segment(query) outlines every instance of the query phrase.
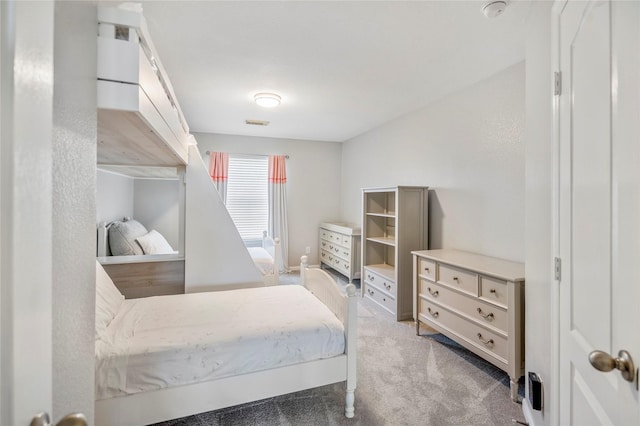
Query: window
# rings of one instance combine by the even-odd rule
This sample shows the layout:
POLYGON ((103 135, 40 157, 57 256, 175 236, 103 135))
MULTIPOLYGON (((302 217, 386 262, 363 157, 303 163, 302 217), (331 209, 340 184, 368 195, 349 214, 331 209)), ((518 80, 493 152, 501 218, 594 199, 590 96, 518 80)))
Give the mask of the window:
POLYGON ((242 238, 247 246, 261 246, 263 231, 268 230, 268 156, 230 154, 229 159, 226 206, 242 238))

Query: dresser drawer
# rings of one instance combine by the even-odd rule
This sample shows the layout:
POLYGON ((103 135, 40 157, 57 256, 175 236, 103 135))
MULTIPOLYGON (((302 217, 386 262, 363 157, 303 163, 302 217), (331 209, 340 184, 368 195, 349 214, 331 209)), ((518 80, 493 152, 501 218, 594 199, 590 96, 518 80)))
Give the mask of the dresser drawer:
POLYGON ((496 357, 502 362, 507 363, 508 353, 508 342, 507 338, 497 333, 488 330, 436 304, 421 298, 419 309, 421 319, 433 324, 437 328, 439 326, 450 332, 455 334, 482 351, 487 352, 496 357))
POLYGON ((330 252, 329 252, 325 250, 321 250, 320 255, 320 260, 327 263, 329 262, 330 252))
POLYGON ((397 294, 397 290, 396 283, 389 279, 366 268, 365 269, 365 281, 378 288, 394 296, 398 295, 397 294))
POLYGON ((345 235, 341 235, 341 244, 346 247, 350 247, 351 245, 351 241, 352 237, 345 235))
POLYGON ((343 260, 343 259, 334 256, 332 260, 332 267, 333 265, 336 269, 343 270, 345 269, 344 265, 348 263, 343 260))
POLYGON ((434 281, 436 280, 436 265, 434 261, 427 259, 422 258, 418 258, 418 274, 423 277, 430 279, 434 281))
POLYGON ((488 277, 480 276, 480 296, 482 299, 506 308, 508 305, 508 286, 506 281, 488 277))
POLYGON ((447 287, 436 284, 428 280, 420 279, 420 297, 434 301, 439 304, 448 307, 465 315, 476 322, 495 328, 505 333, 508 333, 508 315, 507 310, 488 303, 478 298, 457 292, 447 287))
POLYGON ((321 245, 321 248, 328 251, 332 254, 345 260, 349 261, 351 253, 350 249, 341 246, 330 242, 325 245, 321 245))
POLYGON ((329 240, 329 235, 331 231, 326 230, 321 228, 319 231, 319 235, 321 239, 329 240))
POLYGON ((351 248, 339 247, 339 250, 337 251, 337 255, 348 261, 350 260, 351 256, 351 248))
POLYGON ((342 244, 342 234, 336 233, 337 232, 328 231, 328 241, 329 241, 336 244, 342 244))
POLYGON ((438 283, 446 285, 474 296, 478 296, 478 275, 472 272, 447 265, 438 264, 438 283))
POLYGON ((372 286, 365 282, 363 283, 364 289, 364 295, 374 301, 393 314, 397 313, 396 312, 396 303, 395 298, 381 291, 377 287, 372 286))

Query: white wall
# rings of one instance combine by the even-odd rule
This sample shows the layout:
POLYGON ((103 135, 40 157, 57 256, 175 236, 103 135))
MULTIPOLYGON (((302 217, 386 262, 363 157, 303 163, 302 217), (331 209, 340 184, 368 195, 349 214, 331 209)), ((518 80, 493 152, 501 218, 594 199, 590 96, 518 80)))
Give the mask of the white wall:
POLYGON ((220 151, 232 153, 269 155, 274 154, 289 155, 287 162, 287 186, 289 225, 289 266, 298 266, 301 258, 307 245, 312 249, 308 259, 311 264, 318 264, 318 226, 321 222, 340 219, 341 165, 341 144, 330 142, 238 136, 215 134, 195 133, 199 151, 208 166, 208 158, 205 151, 220 151))
POLYGON ((525 242, 526 240, 525 331, 525 355, 526 371, 534 371, 541 377, 544 387, 544 412, 529 410, 527 400, 522 408, 530 413, 529 421, 536 425, 552 425, 552 410, 557 410, 558 395, 554 393, 550 377, 553 345, 551 335, 552 217, 551 203, 552 195, 551 188, 552 168, 551 55, 550 18, 551 2, 534 2, 528 22, 526 67, 526 113, 527 121, 525 138, 526 142, 526 203, 527 209, 525 242), (552 405, 552 400, 556 401, 556 406, 552 405))
POLYGON ((488 79, 447 97, 411 114, 406 115, 344 143, 342 153, 342 216, 349 221, 361 223, 361 188, 368 187, 404 185, 425 185, 431 188, 429 199, 430 206, 429 219, 430 248, 456 248, 523 262, 525 255, 524 230, 525 213, 524 144, 525 64, 519 63, 488 79))
POLYGON ((103 222, 110 222, 115 220, 119 220, 126 216, 130 217, 134 217, 134 179, 120 174, 101 170, 97 170, 96 192, 96 224, 103 222))
POLYGON ((53 271, 53 408, 52 419, 54 423, 69 412, 84 412, 91 424, 94 414, 95 292, 95 252, 96 242, 95 221, 97 112, 96 105, 96 5, 89 2, 55 1, 54 49, 53 158, 53 271))
POLYGON ((161 233, 167 240, 174 250, 179 250, 180 232, 180 187, 182 184, 178 179, 134 179, 134 185, 133 208, 133 217, 140 222, 144 224, 149 231, 154 229, 161 233))

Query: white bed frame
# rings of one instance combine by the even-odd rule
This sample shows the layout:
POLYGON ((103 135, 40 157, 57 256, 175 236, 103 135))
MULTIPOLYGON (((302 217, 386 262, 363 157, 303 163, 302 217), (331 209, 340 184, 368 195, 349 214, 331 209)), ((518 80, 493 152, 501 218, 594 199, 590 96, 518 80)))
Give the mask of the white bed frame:
POLYGON ((265 286, 275 286, 279 285, 280 269, 279 271, 280 257, 280 238, 275 238, 271 239, 268 235, 267 231, 263 231, 262 245, 260 246, 268 252, 267 247, 266 249, 265 245, 269 238, 273 241, 273 255, 269 254, 272 259, 272 272, 269 274, 263 274, 261 270, 261 272, 265 286))
POLYGON ((356 379, 357 319, 357 303, 355 286, 351 284, 347 285, 345 295, 332 277, 322 270, 308 268, 307 257, 301 256, 301 279, 306 287, 336 315, 344 325, 346 342, 345 353, 335 357, 209 381, 96 401, 95 408, 95 424, 99 426, 118 425, 145 425, 218 409, 344 381, 346 390, 345 403, 345 416, 351 418, 356 414, 354 410, 356 379))

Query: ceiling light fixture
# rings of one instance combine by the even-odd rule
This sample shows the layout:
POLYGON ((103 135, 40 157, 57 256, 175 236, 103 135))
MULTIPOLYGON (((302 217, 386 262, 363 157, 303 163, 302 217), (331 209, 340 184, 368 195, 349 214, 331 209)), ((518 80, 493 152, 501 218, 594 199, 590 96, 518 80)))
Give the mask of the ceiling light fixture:
POLYGON ((281 98, 279 95, 272 93, 257 93, 254 97, 255 102, 260 106, 268 108, 272 108, 277 106, 281 103, 281 98))
POLYGON ((484 5, 482 9, 483 14, 488 18, 495 18, 503 13, 507 6, 507 1, 492 1, 484 5))

